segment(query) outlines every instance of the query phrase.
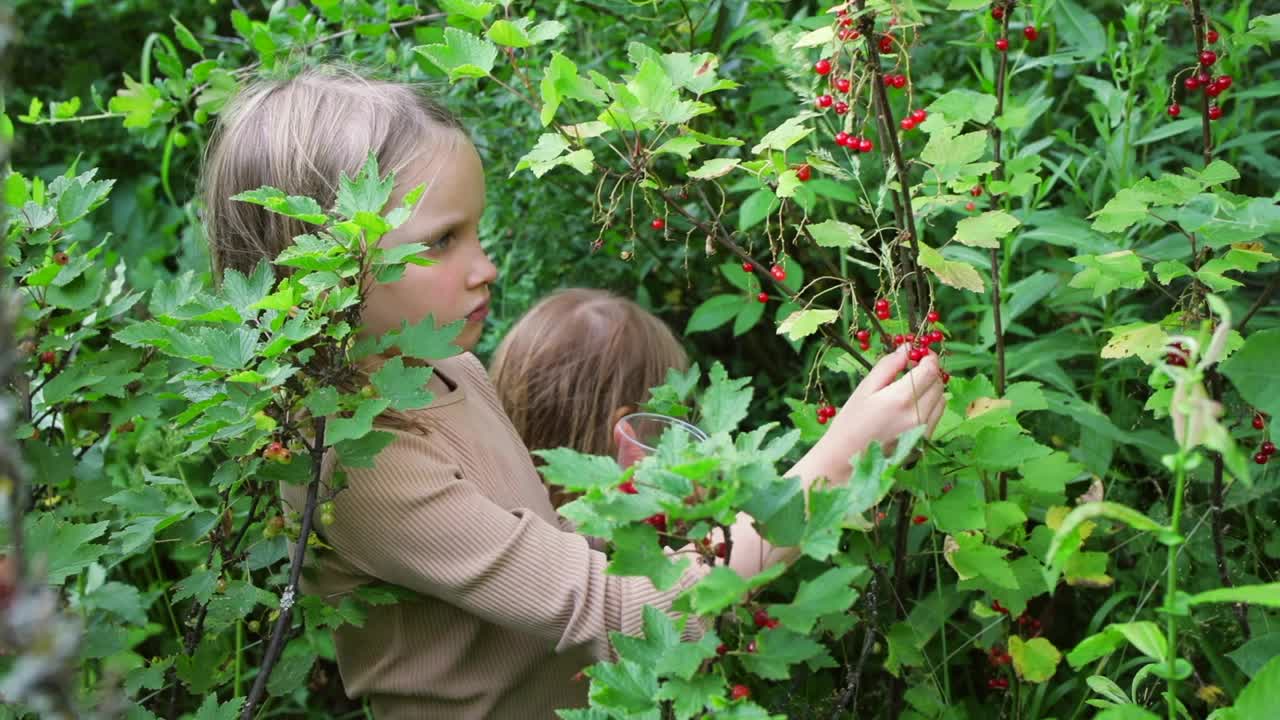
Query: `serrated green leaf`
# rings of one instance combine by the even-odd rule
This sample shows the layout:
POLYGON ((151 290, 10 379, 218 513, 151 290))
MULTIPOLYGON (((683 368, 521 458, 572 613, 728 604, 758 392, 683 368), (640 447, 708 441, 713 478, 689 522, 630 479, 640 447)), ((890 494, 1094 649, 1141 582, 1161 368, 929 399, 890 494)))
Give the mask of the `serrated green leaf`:
POLYGON ((963 262, 946 260, 936 249, 924 244, 920 244, 918 259, 921 265, 930 270, 945 285, 978 293, 984 292, 985 286, 981 276, 973 266, 963 262))
POLYGON ((814 579, 803 582, 790 603, 783 605, 774 605, 769 608, 769 613, 788 628, 802 634, 808 634, 819 617, 829 614, 845 612, 858 597, 858 591, 850 586, 857 578, 865 573, 867 569, 860 567, 837 567, 828 570, 814 579))
POLYGON ((1062 658, 1061 654, 1051 642, 1040 636, 1024 642, 1018 635, 1010 635, 1008 653, 1012 658, 1015 671, 1020 678, 1030 683, 1043 683, 1052 677, 1062 658))
POLYGON ((1020 225, 1019 220, 1002 210, 986 211, 978 216, 964 218, 957 223, 954 240, 972 247, 997 248, 1001 246, 1000 240, 1007 236, 1012 230, 1020 225))
POLYGON ((844 248, 857 247, 866 249, 866 243, 862 236, 862 228, 856 225, 833 220, 828 220, 819 223, 807 226, 808 231, 819 246, 824 247, 844 248))
POLYGON ((777 334, 784 334, 794 341, 798 341, 818 331, 819 326, 835 321, 839 315, 836 310, 824 309, 810 309, 797 311, 788 316, 777 328, 777 334))
POLYGON ((416 47, 415 51, 447 73, 451 82, 470 77, 486 77, 493 69, 498 52, 496 46, 477 36, 455 27, 449 27, 444 30, 444 43, 416 47))
POLYGON ((1102 255, 1080 255, 1072 257, 1071 260, 1087 268, 1074 276, 1068 285, 1075 288, 1093 289, 1093 298, 1102 297, 1120 288, 1140 289, 1145 285, 1146 277, 1141 258, 1131 250, 1122 250, 1102 255))

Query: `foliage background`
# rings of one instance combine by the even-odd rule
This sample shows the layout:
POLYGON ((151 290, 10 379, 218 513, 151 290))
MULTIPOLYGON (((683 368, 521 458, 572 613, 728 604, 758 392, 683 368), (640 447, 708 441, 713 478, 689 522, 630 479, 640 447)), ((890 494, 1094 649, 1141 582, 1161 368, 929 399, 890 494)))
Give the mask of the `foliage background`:
MULTIPOLYGON (((161 77, 161 51, 179 21, 226 67, 245 67, 260 57, 231 21, 235 9, 260 22, 293 6, 318 16, 328 7, 342 19, 318 36, 285 20, 274 27, 281 66, 328 56, 378 66, 389 74, 434 85, 470 128, 484 159, 490 189, 484 239, 500 269, 491 331, 477 352, 485 359, 505 330, 531 303, 562 284, 606 287, 638 298, 677 329, 684 329, 699 304, 718 293, 744 293, 719 266, 732 258, 706 257, 701 236, 656 235, 647 228, 653 212, 640 205, 602 232, 593 212, 593 181, 563 169, 536 180, 513 169, 543 131, 534 112, 491 82, 453 83, 411 48, 442 38, 442 19, 386 31, 370 25, 435 12, 426 2, 228 2, 216 0, 17 0, 21 36, 3 109, 14 127, 11 167, 50 181, 73 166, 117 181, 109 202, 73 229, 85 241, 112 234, 107 255, 124 260, 130 286, 145 291, 191 270, 209 280, 195 197, 196 172, 210 125, 187 104, 172 122, 125 128, 119 117, 34 123, 17 120, 33 102, 81 101, 80 116, 112 115, 107 103, 131 79, 161 77)), ((1122 246, 1090 228, 1086 218, 1139 178, 1199 165, 1198 120, 1169 121, 1164 111, 1171 76, 1194 45, 1185 7, 1171 2, 1123 3, 1056 0, 1023 8, 1044 31, 1036 56, 1080 53, 1081 62, 1019 64, 1009 95, 1028 120, 1012 133, 1017 151, 1042 157, 1042 185, 1017 208, 1024 227, 1003 258, 1012 317, 1007 314, 1010 380, 1035 380, 1050 391, 1051 406, 1025 419, 1032 433, 1107 481, 1108 496, 1167 519, 1160 455, 1172 449, 1167 424, 1144 410, 1150 369, 1137 362, 1099 358, 1110 326, 1153 318, 1151 307, 1171 308, 1163 291, 1151 284, 1098 299, 1067 282, 1082 269, 1069 258, 1082 253, 1101 254, 1122 246)), ((782 43, 778 29, 826 10, 813 2, 593 2, 514 4, 570 28, 555 44, 587 69, 613 76, 628 69, 627 44, 636 41, 664 49, 717 53, 721 74, 740 84, 715 96, 716 111, 690 123, 705 134, 757 139, 808 105, 810 55, 782 43)), ((1237 84, 1225 97, 1226 116, 1213 126, 1217 154, 1241 174, 1230 189, 1240 195, 1275 199, 1280 166, 1280 61, 1263 47, 1223 59, 1237 84)), ((819 428, 791 410, 815 399, 813 343, 795 346, 763 321, 740 335, 725 326, 687 336, 687 347, 704 368, 720 360, 734 377, 753 377, 752 419, 797 424, 811 442, 819 428)), ((911 47, 911 74, 922 104, 954 87, 992 92, 995 56, 988 48, 991 23, 983 13, 949 11, 923 1, 912 6, 929 18, 921 40, 911 47)), ((1252 489, 1230 497, 1226 552, 1238 581, 1274 582, 1280 554, 1275 470, 1259 474, 1252 489)), ((1078 640, 1070 624, 1103 619, 1118 605, 1148 591, 1164 572, 1153 542, 1115 546, 1113 602, 1074 588, 1053 606, 1060 638, 1078 640)), ((990 371, 994 340, 989 298, 941 288, 938 301, 953 337, 947 367, 955 374, 990 371)), ((94 456, 102 472, 127 485, 134 464, 173 472, 175 440, 160 423, 140 423, 136 436, 94 456)), ((169 544, 157 561, 135 558, 110 571, 155 597, 199 561, 201 553, 169 544)), ((279 715, 361 711, 340 699, 332 666, 321 666, 303 687, 278 701, 279 715)), ((1208 531, 1191 534, 1187 561, 1192 592, 1218 585, 1214 549, 1208 531)), ((1208 617, 1194 641, 1205 658, 1244 644, 1228 611, 1208 617)), ((1185 256, 1185 239, 1177 230, 1147 227, 1142 234, 1142 256, 1152 262, 1185 256)), ((1248 19, 1280 9, 1242 0, 1205 7, 1224 31, 1245 32, 1248 19)), ((1244 274, 1227 299, 1238 318, 1260 296, 1275 270, 1244 274)), ((1088 690, 1075 680, 1048 691, 1036 707, 1080 709, 1088 690)), ((1237 667, 1199 664, 1201 686, 1240 686, 1245 679, 1237 667)), ((1233 433, 1261 439, 1249 426, 1253 408, 1231 395, 1225 420, 1233 433)), ((730 224, 748 225, 742 209, 759 183, 728 182, 730 224)), ((821 200, 831 215, 860 218, 867 208, 835 190, 821 200)), ((1255 630, 1271 644, 1254 645, 1254 652, 1280 653, 1273 617, 1253 609, 1255 630)), ((67 491, 63 506, 93 507, 71 484, 53 482, 39 502, 67 491)), ((842 397, 853 379, 827 369, 821 376, 827 396, 842 397)), ((884 181, 878 163, 863 163, 861 177, 872 198, 884 181)), ((940 214, 926 233, 950 238, 959 215, 940 214)), ((1191 508, 1207 508, 1207 477, 1193 477, 1191 508)), ((1254 328, 1275 328, 1280 314, 1270 302, 1253 319, 1254 328)), ((796 259, 812 272, 827 262, 818 254, 799 249, 796 259)), ((197 488, 213 470, 208 460, 186 470, 197 488)), ((172 651, 154 638, 138 645, 143 657, 172 651)), ((769 255, 757 227, 745 235, 761 259, 769 255)), ((164 623, 162 601, 148 604, 147 618, 164 623)), ((983 263, 986 257, 963 249, 949 257, 983 263)), ((840 262, 875 288, 876 275, 840 262)), ((983 704, 979 687, 965 701, 971 712, 983 704)), ((927 568, 914 577, 922 591, 933 581, 927 568)), ((87 688, 102 679, 87 670, 87 688)))

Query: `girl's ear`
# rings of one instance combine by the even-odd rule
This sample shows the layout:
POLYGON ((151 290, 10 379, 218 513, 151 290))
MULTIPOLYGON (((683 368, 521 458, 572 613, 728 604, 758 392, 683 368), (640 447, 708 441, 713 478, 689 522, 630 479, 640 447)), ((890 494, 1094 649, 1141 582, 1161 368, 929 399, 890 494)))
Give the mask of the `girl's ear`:
POLYGON ((632 405, 624 405, 614 410, 610 417, 610 423, 609 427, 612 429, 616 429, 618 422, 627 415, 632 414, 638 411, 638 408, 632 405))

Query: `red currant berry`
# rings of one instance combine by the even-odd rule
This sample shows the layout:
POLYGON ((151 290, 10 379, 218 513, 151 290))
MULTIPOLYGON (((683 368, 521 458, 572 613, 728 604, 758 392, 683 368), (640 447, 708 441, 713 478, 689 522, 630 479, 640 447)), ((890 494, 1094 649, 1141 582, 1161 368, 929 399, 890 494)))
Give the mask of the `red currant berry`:
POLYGON ((834 137, 834 142, 838 145, 844 146, 850 137, 848 133, 844 131, 838 131, 834 137))
POLYGON ((859 343, 859 350, 866 351, 870 350, 870 341, 863 341, 859 343))
POLYGON ((53 258, 53 262, 61 266, 64 266, 68 264, 70 259, 69 255, 65 252, 60 251, 54 254, 53 258))
POLYGON ((817 97, 815 101, 816 105, 821 108, 827 108, 831 107, 834 101, 834 97, 828 94, 824 94, 817 97))
POLYGON ((756 298, 759 303, 764 304, 768 302, 769 298, 768 293, 764 292, 760 292, 756 298))
POLYGON ((811 179, 811 167, 807 164, 803 164, 796 169, 797 178, 803 183, 811 179))
POLYGON ((723 559, 726 557, 728 548, 726 543, 720 542, 716 544, 714 549, 714 553, 716 557, 723 559))
POLYGON ((1211 75, 1203 70, 1196 74, 1196 79, 1199 86, 1208 86, 1212 81, 1211 75))
POLYGON ((618 490, 625 494, 638 494, 638 490, 633 481, 629 480, 618 485, 618 490))
POLYGON ((728 653, 728 648, 726 644, 720 643, 722 644, 717 645, 716 650, 717 655, 723 656, 728 653))
POLYGON ((926 321, 930 323, 937 323, 940 319, 940 313, 935 310, 930 310, 926 315, 926 321))
POLYGON ((926 523, 928 520, 927 516, 923 515, 917 515, 912 518, 912 524, 919 525, 926 523))
POLYGON ((1205 93, 1210 97, 1216 97, 1220 95, 1224 89, 1220 85, 1216 83, 1210 83, 1205 89, 1205 93))
POLYGON ((665 228, 666 224, 664 219, 660 218, 654 218, 651 223, 651 227, 655 230, 661 230, 665 228))
POLYGON ((923 359, 928 353, 922 348, 914 347, 909 350, 908 355, 910 361, 917 362, 923 359))
POLYGON ((901 89, 905 87, 907 83, 907 79, 905 75, 900 74, 895 76, 894 81, 894 87, 897 89, 901 89))
POLYGON ((927 111, 923 109, 917 109, 911 113, 911 117, 914 122, 918 124, 924 122, 928 115, 927 111))
POLYGON ((1213 65, 1217 59, 1217 54, 1211 50, 1204 50, 1199 54, 1199 58, 1201 65, 1207 67, 1213 65))
POLYGON ((736 684, 731 688, 730 698, 734 701, 751 697, 750 696, 750 690, 747 686, 740 684, 736 684))
POLYGON ((755 653, 757 650, 756 640, 751 640, 747 645, 745 649, 746 653, 755 653))
POLYGON ((945 371, 941 371, 940 376, 942 381, 944 385, 948 383, 951 377, 949 373, 945 371))
POLYGON ((776 280, 781 281, 785 280, 787 276, 785 270, 779 265, 775 264, 770 268, 770 273, 776 280))
POLYGON ((965 210, 971 212, 976 209, 976 203, 970 201, 965 204, 965 210))
POLYGON ((842 93, 849 93, 851 89, 851 81, 847 78, 837 78, 834 83, 837 90, 842 93))
POLYGON ((832 66, 830 61, 824 58, 816 62, 814 66, 814 71, 819 75, 824 76, 830 73, 832 69, 832 66))
POLYGON ((851 41, 860 38, 860 31, 853 28, 845 29, 840 31, 839 36, 841 40, 851 41))
POLYGON ((970 191, 971 196, 976 197, 980 197, 984 193, 983 189, 981 185, 978 185, 973 187, 970 191))
POLYGON ((892 339, 895 347, 901 346, 907 342, 907 337, 901 334, 895 334, 892 339))
POLYGON ((860 342, 865 342, 869 341, 870 337, 870 330, 860 329, 855 334, 856 339, 860 342))
POLYGON ((1039 34, 1037 28, 1033 25, 1028 25, 1023 29, 1023 33, 1027 41, 1032 42, 1038 39, 1039 34))
POLYGON ((1263 416, 1259 413, 1260 414, 1255 414, 1252 420, 1252 425, 1254 429, 1259 430, 1263 430, 1265 426, 1265 422, 1263 416))
POLYGON ((824 415, 818 415, 817 420, 818 424, 823 425, 827 424, 829 418, 824 415))
POLYGON ((853 25, 855 19, 847 17, 844 17, 840 22, 841 27, 849 27, 853 25))
POLYGON ((1000 52, 1005 52, 1009 49, 1009 44, 1008 40, 1004 38, 1000 38, 995 41, 995 48, 1000 52))
POLYGON ((877 310, 876 313, 877 318, 881 320, 886 320, 890 319, 891 315, 890 311, 886 309, 887 310, 877 310))
POLYGON ((771 618, 766 610, 762 609, 757 609, 753 615, 753 621, 757 627, 762 627, 766 626, 771 618))
POLYGON ((893 38, 889 35, 884 35, 879 39, 878 48, 881 53, 889 53, 893 52, 893 38))
POLYGON ((43 351, 40 356, 40 363, 51 366, 57 363, 58 358, 56 352, 52 351, 43 351))
POLYGON ((645 518, 643 522, 653 527, 660 533, 666 532, 667 528, 667 519, 665 513, 659 513, 646 518, 645 518))
POLYGON ((1198 79, 1194 76, 1188 76, 1183 82, 1184 88, 1189 91, 1193 91, 1199 88, 1199 83, 1198 79))
POLYGON ((1259 452, 1254 455, 1254 462, 1259 465, 1264 465, 1268 462, 1269 456, 1265 453, 1259 452))
POLYGON ((993 600, 992 605, 992 609, 1002 614, 1009 614, 1008 609, 1004 608, 998 600, 993 600))
POLYGON ((1216 120, 1220 119, 1223 115, 1223 111, 1221 107, 1216 105, 1212 105, 1208 110, 1208 116, 1210 120, 1216 120))
POLYGON ((1275 453, 1276 449, 1275 444, 1271 441, 1265 441, 1261 444, 1260 451, 1269 456, 1275 453))
POLYGON ((1233 78, 1229 75, 1220 75, 1214 82, 1224 90, 1225 90, 1231 87, 1233 83, 1233 78))
POLYGON ((1181 111, 1181 106, 1177 103, 1173 103, 1167 107, 1167 113, 1170 118, 1176 118, 1180 115, 1181 111))
POLYGON ((839 101, 834 104, 834 112, 839 115, 846 114, 849 110, 849 105, 843 101, 839 101))
POLYGON ((873 142, 867 138, 860 138, 858 141, 858 150, 863 153, 871 152, 874 148, 873 142))
POLYGON ((915 126, 915 122, 909 117, 901 119, 900 125, 903 131, 908 131, 912 130, 915 126))
POLYGON ((1218 42, 1219 38, 1219 34, 1216 30, 1212 30, 1212 29, 1207 31, 1205 38, 1205 41, 1210 44, 1214 44, 1218 42))
POLYGON ((888 300, 883 298, 875 300, 874 308, 878 311, 883 310, 889 310, 890 304, 888 300))
POLYGON ((998 20, 1003 19, 1005 12, 1003 5, 996 5, 991 8, 990 14, 992 18, 998 20))
POLYGON ((753 264, 750 262, 743 262, 742 267, 743 271, 749 273, 753 271, 753 264))
POLYGON ((952 484, 948 483, 943 485, 941 489, 941 493, 945 495, 949 493, 953 488, 952 484))

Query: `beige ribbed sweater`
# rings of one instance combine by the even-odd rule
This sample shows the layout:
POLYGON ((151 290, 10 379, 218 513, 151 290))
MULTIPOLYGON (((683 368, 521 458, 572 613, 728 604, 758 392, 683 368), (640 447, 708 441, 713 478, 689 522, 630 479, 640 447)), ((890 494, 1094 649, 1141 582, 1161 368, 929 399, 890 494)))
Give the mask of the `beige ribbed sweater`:
MULTIPOLYGON (((590 663, 610 658, 609 631, 640 635, 645 604, 667 609, 676 594, 710 570, 695 561, 676 589, 659 593, 647 579, 605 575, 606 558, 556 513, 526 449, 501 407, 484 368, 473 355, 467 353, 435 363, 436 374, 449 388, 419 414, 433 430, 427 435, 397 431, 395 440, 377 456, 375 469, 348 469, 348 487, 334 497, 335 522, 319 530, 332 549, 309 553, 302 589, 336 603, 357 586, 381 580, 418 592, 418 599, 370 608, 364 627, 344 626, 335 631, 337 661, 348 696, 370 698, 377 720, 436 718, 554 718, 554 709, 585 706, 587 682, 572 677, 590 663)), ((305 486, 282 485, 281 494, 289 510, 305 507, 305 486)))

